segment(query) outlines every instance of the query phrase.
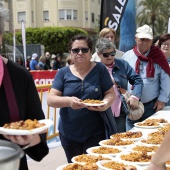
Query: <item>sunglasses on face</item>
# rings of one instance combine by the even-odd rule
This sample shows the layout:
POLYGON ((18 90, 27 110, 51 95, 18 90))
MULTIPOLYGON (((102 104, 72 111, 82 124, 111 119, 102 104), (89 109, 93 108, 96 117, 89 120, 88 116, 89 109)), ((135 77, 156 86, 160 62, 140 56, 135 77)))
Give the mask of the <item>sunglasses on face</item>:
POLYGON ((110 56, 115 56, 116 55, 116 51, 113 51, 109 53, 102 53, 103 57, 106 58, 110 56))
POLYGON ((82 53, 88 53, 89 49, 90 48, 80 48, 82 49, 78 48, 74 48, 76 49, 71 49, 71 50, 74 54, 78 54, 81 50, 82 53))

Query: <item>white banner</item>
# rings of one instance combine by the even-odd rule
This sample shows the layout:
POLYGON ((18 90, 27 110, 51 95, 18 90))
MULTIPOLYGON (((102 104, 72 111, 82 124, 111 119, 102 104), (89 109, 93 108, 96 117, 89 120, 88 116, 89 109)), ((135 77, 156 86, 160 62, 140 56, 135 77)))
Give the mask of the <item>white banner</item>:
POLYGON ((25 27, 24 21, 21 22, 22 26, 22 42, 23 46, 24 60, 25 62, 24 63, 26 68, 26 40, 25 27))

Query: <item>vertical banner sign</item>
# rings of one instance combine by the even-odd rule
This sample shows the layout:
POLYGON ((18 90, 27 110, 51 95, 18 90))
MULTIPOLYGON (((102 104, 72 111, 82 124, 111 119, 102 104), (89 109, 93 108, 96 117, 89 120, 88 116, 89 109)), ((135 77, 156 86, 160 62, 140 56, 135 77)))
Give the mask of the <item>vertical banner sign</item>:
POLYGON ((15 29, 13 27, 13 50, 14 62, 16 62, 16 40, 15 33, 15 29))
POLYGON ((126 6, 126 8, 120 24, 120 37, 119 50, 125 52, 133 48, 133 47, 136 43, 134 38, 136 33, 136 0, 129 0, 126 6))
POLYGON ((25 27, 25 25, 23 19, 21 23, 22 25, 22 40, 23 48, 24 58, 24 62, 26 68, 26 40, 25 27))
POLYGON ((168 27, 168 32, 170 35, 170 17, 169 15, 168 27))
POLYGON ((116 31, 118 28, 120 24, 121 20, 122 17, 127 4, 128 0, 102 0, 101 5, 100 22, 100 30, 101 30, 106 27, 112 28, 116 31))

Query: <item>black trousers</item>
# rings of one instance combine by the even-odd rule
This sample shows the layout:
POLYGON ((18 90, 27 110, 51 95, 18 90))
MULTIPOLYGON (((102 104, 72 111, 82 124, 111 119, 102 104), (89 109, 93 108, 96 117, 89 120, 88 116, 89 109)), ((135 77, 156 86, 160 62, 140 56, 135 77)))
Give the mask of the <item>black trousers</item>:
POLYGON ((75 156, 83 154, 86 154, 87 153, 86 150, 91 147, 95 146, 99 146, 99 143, 100 141, 105 139, 105 134, 98 135, 89 137, 84 143, 80 143, 69 139, 64 137, 60 132, 60 137, 61 143, 66 155, 68 163, 72 163, 71 159, 75 156))

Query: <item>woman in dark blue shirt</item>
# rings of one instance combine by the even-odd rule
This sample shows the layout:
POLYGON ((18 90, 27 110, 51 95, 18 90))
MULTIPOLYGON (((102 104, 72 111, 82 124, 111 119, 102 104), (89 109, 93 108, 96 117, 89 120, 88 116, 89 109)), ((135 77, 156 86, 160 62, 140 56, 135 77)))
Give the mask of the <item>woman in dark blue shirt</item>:
POLYGON ((105 131, 104 122, 100 114, 100 112, 106 111, 111 105, 114 99, 113 83, 107 70, 105 66, 101 63, 95 63, 90 61, 92 53, 92 43, 88 36, 82 35, 77 35, 70 40, 69 47, 70 54, 73 60, 74 60, 74 64, 60 69, 57 73, 54 80, 50 93, 47 99, 48 105, 56 108, 60 108, 60 112, 59 129, 61 142, 66 154, 68 162, 71 162, 71 158, 77 155, 85 153, 87 148, 98 145, 99 141, 105 139, 105 131), (80 100, 91 99, 102 100, 108 102, 105 105, 96 107, 86 107, 80 100))

